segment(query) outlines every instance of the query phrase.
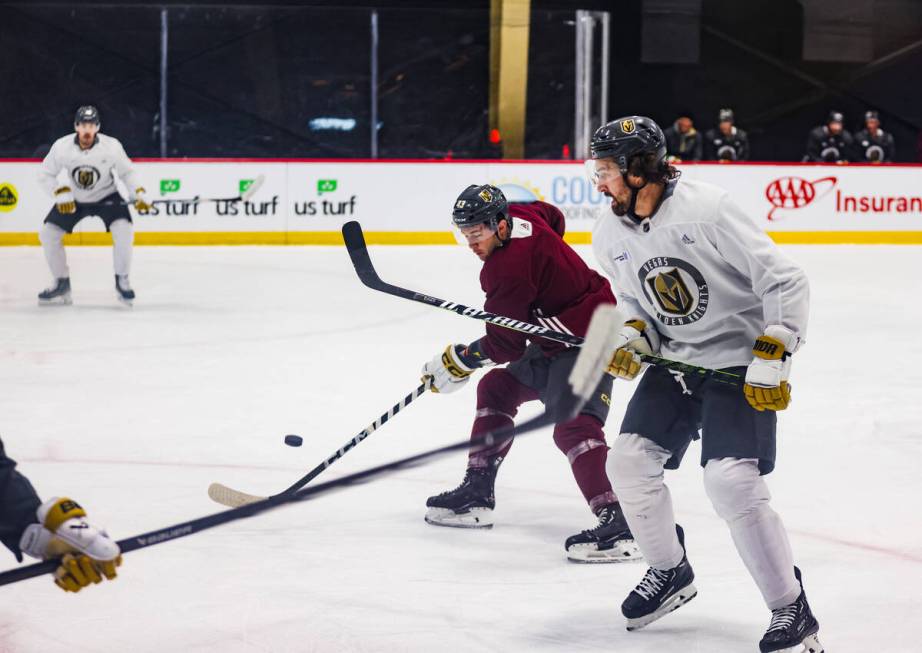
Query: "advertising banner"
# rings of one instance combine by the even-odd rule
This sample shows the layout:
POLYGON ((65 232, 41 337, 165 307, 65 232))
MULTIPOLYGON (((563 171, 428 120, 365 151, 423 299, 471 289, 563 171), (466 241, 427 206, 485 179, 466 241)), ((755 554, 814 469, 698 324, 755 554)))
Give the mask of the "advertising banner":
MULTIPOLYGON (((338 244, 340 226, 347 220, 360 220, 372 243, 453 243, 449 230, 451 207, 456 196, 468 185, 489 182, 500 187, 511 201, 545 200, 559 207, 567 217, 569 241, 589 242, 591 229, 600 211, 607 211, 609 202, 587 179, 581 162, 412 161, 405 162, 230 160, 143 160, 134 164, 151 200, 181 200, 156 204, 146 215, 133 211, 137 244, 338 244), (246 202, 212 201, 237 196, 258 178, 265 180, 246 202)), ((746 212, 779 242, 859 242, 922 243, 922 166, 755 164, 682 164, 682 177, 721 185, 746 212)), ((37 183, 38 161, 0 162, 0 244, 38 244, 37 232, 53 201, 37 183)), ((70 240, 71 244, 106 243, 101 219, 82 220, 70 240)))

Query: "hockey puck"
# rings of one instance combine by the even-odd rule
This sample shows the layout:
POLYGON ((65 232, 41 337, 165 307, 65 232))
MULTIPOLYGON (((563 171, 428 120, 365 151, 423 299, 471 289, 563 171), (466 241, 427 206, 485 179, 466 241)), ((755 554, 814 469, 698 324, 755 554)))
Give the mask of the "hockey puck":
POLYGON ((285 436, 284 441, 286 445, 294 447, 298 447, 302 445, 303 441, 303 437, 296 435, 290 434, 285 436))

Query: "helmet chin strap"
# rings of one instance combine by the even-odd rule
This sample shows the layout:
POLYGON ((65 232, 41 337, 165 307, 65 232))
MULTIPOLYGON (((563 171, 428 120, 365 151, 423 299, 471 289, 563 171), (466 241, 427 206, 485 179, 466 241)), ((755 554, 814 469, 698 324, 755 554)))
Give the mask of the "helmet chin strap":
POLYGON ((623 174, 624 182, 631 191, 631 198, 627 213, 628 217, 639 225, 644 221, 651 218, 658 210, 665 196, 665 192, 661 193, 655 205, 649 215, 641 216, 636 213, 636 204, 640 191, 647 187, 650 182, 645 177, 641 186, 635 186, 630 183, 627 178, 627 174, 623 174))
POLYGON ((638 216, 635 211, 637 199, 640 191, 647 186, 647 181, 645 178, 640 186, 633 185, 629 182, 627 173, 622 174, 625 183, 631 191, 631 200, 626 214, 635 222, 639 223, 651 216, 638 216))

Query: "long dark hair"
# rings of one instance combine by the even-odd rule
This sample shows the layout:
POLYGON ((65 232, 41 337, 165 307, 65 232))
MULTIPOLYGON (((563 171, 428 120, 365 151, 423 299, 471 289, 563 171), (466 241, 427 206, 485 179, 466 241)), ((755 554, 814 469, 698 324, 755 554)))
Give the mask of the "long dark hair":
POLYGON ((656 153, 652 152, 648 152, 634 156, 630 160, 628 166, 627 174, 634 175, 644 178, 647 182, 656 183, 661 183, 676 179, 682 174, 677 168, 666 161, 657 157, 656 153))

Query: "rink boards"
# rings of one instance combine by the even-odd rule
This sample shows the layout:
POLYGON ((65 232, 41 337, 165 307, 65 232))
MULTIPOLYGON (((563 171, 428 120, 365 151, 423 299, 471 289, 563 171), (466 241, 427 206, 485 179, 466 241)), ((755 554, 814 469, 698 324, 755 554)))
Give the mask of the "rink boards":
MULTIPOLYGON (((451 205, 459 192, 469 184, 490 182, 502 188, 511 201, 545 200, 558 206, 567 215, 569 242, 589 243, 595 217, 609 202, 590 185, 580 162, 264 160, 136 160, 138 171, 150 199, 183 199, 189 201, 159 204, 147 215, 134 212, 137 245, 283 244, 340 245, 339 227, 347 220, 360 220, 371 244, 454 244, 449 225, 451 205), (252 198, 245 203, 213 202, 201 198, 234 197, 261 175, 266 180, 252 198)), ((922 166, 900 165, 682 164, 683 177, 719 184, 779 243, 922 243, 922 166)), ((38 245, 37 231, 52 202, 37 182, 39 161, 24 161, 0 161, 0 245, 38 245)), ((67 243, 95 245, 109 243, 100 220, 84 220, 67 243)))

